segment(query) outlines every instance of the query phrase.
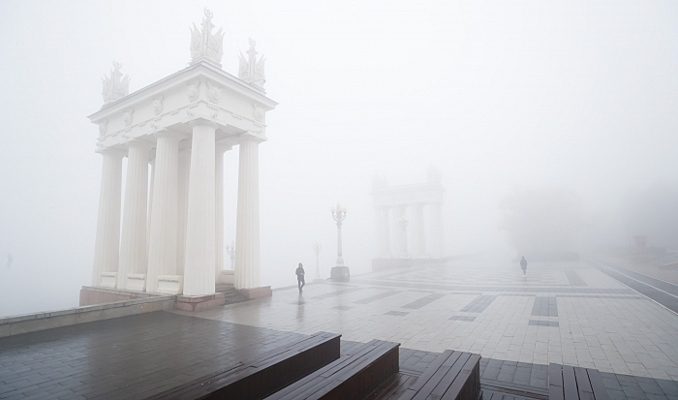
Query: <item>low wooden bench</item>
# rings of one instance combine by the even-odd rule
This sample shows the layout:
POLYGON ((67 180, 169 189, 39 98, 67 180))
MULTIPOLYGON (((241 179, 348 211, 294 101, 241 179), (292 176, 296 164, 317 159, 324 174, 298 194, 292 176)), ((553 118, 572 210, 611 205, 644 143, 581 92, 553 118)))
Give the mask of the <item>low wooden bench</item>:
POLYGON ((324 366, 339 358, 340 354, 340 335, 324 332, 319 332, 306 337, 281 342, 279 347, 250 359, 242 361, 237 361, 223 366, 219 371, 149 397, 149 399, 255 399, 264 397, 324 366))
POLYGON ((446 350, 431 363, 417 379, 406 388, 399 398, 401 400, 446 399, 469 400, 477 400, 480 395, 480 373, 479 369, 480 355, 470 353, 446 350))
POLYGON ((360 399, 366 396, 391 376, 399 371, 399 344, 390 342, 374 340, 356 348, 352 354, 343 355, 341 358, 266 398, 270 400, 352 399, 360 399))
POLYGON ((597 369, 591 369, 551 363, 548 367, 548 392, 549 400, 608 400, 609 398, 600 373, 597 369))

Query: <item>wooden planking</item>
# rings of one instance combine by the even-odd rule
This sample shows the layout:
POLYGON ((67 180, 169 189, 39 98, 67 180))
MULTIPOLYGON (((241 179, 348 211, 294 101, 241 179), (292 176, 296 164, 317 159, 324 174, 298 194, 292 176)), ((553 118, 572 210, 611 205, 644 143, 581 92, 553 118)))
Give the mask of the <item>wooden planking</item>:
POLYGON ((401 393, 399 400, 451 399, 476 400, 480 394, 480 356, 476 354, 447 350, 436 358, 414 383, 401 393))
POLYGON ((563 380, 562 369, 562 365, 558 364, 551 363, 548 367, 548 392, 549 400, 564 400, 563 380))
POLYGON ((577 388, 580 400, 593 400, 595 399, 592 388, 590 383, 588 374, 585 368, 575 367, 574 370, 575 376, 577 383, 577 388))
POLYGON ((597 400, 609 400, 609 397, 607 393, 607 389, 605 388, 602 377, 597 369, 587 369, 587 371, 593 392, 594 396, 597 400))
POLYGON ((374 340, 366 344, 362 345, 352 354, 348 354, 323 368, 314 372, 279 391, 270 395, 268 399, 286 400, 291 399, 329 399, 358 398, 366 396, 398 371, 399 353, 399 345, 394 343, 374 340))
POLYGON ((255 397, 262 397, 300 378, 308 373, 329 363, 339 357, 340 335, 320 332, 311 336, 281 341, 281 345, 255 358, 239 362, 208 376, 204 376, 187 383, 154 395, 148 399, 160 399, 169 398, 180 399, 215 398, 228 397, 232 398, 255 397))
POLYGON ((472 399, 480 393, 480 355, 476 354, 471 354, 469 358, 464 365, 457 378, 448 389, 442 397, 444 399, 472 399))
POLYGON ((567 400, 578 400, 578 395, 575 376, 574 371, 574 367, 565 365, 563 367, 563 377, 564 399, 567 400))
POLYGON ((548 371, 548 389, 549 400, 610 400, 598 370, 590 368, 575 367, 566 365, 554 364, 549 364, 548 371))

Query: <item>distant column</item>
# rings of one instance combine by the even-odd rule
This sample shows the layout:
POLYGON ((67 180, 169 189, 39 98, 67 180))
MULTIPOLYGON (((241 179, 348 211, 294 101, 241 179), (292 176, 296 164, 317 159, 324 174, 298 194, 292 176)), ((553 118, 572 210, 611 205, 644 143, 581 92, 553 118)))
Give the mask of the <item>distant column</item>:
POLYGON ((379 252, 379 257, 384 258, 389 258, 391 255, 390 243, 389 216, 389 208, 386 206, 381 206, 376 208, 377 226, 377 236, 379 252))
POLYGON ((248 139, 239 144, 239 158, 238 191, 236 233, 236 265, 234 273, 234 286, 239 289, 259 287, 260 250, 259 233, 259 194, 258 171, 258 142, 252 139, 248 139))
POLYGON ((92 286, 101 286, 101 272, 118 272, 120 231, 122 157, 125 153, 116 149, 102 150, 102 173, 94 256, 92 286))
POLYGON ((201 123, 193 126, 190 174, 188 192, 188 201, 185 254, 184 287, 183 294, 187 296, 211 295, 215 293, 215 210, 215 127, 210 124, 201 123))
POLYGON ((398 211, 396 220, 396 224, 398 233, 398 241, 399 247, 397 256, 401 258, 406 258, 409 256, 408 251, 408 229, 407 210, 406 206, 401 206, 398 211))
POLYGON ((176 257, 178 212, 177 206, 178 200, 178 148, 179 138, 168 132, 163 132, 158 135, 157 144, 152 191, 153 204, 150 211, 148 269, 146 283, 146 291, 155 293, 158 289, 158 275, 174 275, 177 267, 177 261, 176 257))
POLYGON ((412 228, 413 238, 413 255, 417 257, 423 257, 426 251, 425 248, 425 240, 426 236, 425 232, 423 206, 422 204, 416 204, 412 206, 413 218, 413 224, 412 228))
POLYGON ((432 203, 430 206, 430 217, 429 221, 430 225, 430 242, 431 256, 435 258, 443 257, 443 230, 442 207, 442 203, 432 203))
POLYGON ((134 141, 129 143, 125 197, 122 224, 122 232, 120 248, 120 265, 117 277, 118 288, 123 289, 128 288, 127 281, 128 273, 145 274, 146 270, 147 254, 146 233, 147 213, 148 177, 148 164, 150 147, 146 142, 134 141))

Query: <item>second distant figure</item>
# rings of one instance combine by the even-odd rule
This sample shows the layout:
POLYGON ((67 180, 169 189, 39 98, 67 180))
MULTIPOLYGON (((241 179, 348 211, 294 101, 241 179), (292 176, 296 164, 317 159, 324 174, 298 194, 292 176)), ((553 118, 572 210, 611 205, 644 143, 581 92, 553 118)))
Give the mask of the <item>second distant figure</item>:
POLYGON ((303 268, 303 264, 299 263, 297 268, 295 272, 297 277, 298 287, 299 292, 301 293, 305 284, 305 277, 304 279, 305 272, 303 268))
POLYGON ((524 276, 525 275, 526 275, 527 264, 528 264, 526 259, 523 255, 520 261, 520 265, 524 276))

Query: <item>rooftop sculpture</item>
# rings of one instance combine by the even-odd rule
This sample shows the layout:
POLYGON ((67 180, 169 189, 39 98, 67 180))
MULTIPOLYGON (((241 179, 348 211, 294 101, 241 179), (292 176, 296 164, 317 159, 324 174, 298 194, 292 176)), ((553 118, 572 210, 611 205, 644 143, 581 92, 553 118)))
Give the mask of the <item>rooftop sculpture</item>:
POLYGON ((123 75, 121 71, 121 64, 117 62, 113 62, 113 68, 109 76, 102 78, 102 82, 103 86, 102 91, 102 96, 105 104, 115 101, 125 96, 129 93, 129 83, 130 79, 128 75, 123 75))
POLYGON ((212 31, 215 25, 212 23, 213 13, 208 9, 204 9, 204 16, 200 30, 194 23, 191 29, 191 55, 192 59, 191 64, 194 64, 203 61, 209 62, 221 67, 221 61, 223 53, 223 38, 224 34, 222 29, 213 34, 212 31))

